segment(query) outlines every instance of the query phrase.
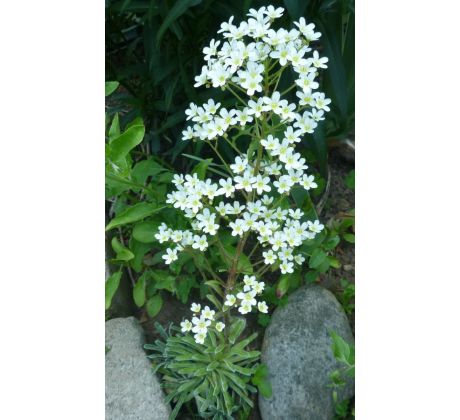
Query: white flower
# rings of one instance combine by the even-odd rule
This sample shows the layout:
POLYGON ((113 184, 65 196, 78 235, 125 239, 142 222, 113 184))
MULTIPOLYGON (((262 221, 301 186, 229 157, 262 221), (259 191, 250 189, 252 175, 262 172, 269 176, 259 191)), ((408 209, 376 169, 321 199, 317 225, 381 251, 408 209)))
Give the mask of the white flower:
POLYGON ((326 62, 327 63, 329 58, 325 57, 320 58, 319 55, 318 51, 315 50, 313 53, 312 63, 314 67, 319 68, 327 68, 326 62))
POLYGON ((248 113, 251 115, 253 115, 257 118, 259 118, 264 110, 264 102, 263 98, 259 98, 256 102, 252 100, 249 100, 248 104, 249 108, 248 113))
POLYGON ((236 301, 236 297, 235 296, 230 294, 231 295, 226 295, 226 299, 224 303, 224 305, 228 306, 230 307, 234 305, 236 301))
POLYGON ((213 320, 215 315, 215 311, 210 309, 209 306, 205 306, 201 313, 202 317, 207 318, 205 319, 213 320))
POLYGON ((267 192, 271 191, 271 187, 268 185, 270 181, 270 177, 262 177, 260 174, 256 176, 258 177, 253 178, 253 188, 256 189, 257 194, 264 194, 262 193, 267 192))
POLYGON ((300 254, 296 254, 298 255, 294 256, 294 260, 298 265, 302 265, 302 264, 305 260, 305 258, 300 254))
POLYGON ((310 232, 319 233, 324 229, 324 225, 322 224, 317 220, 316 219, 313 223, 309 221, 308 224, 310 232))
POLYGON ((280 7, 279 7, 275 9, 274 6, 270 5, 269 5, 266 10, 266 14, 270 19, 274 19, 278 18, 282 16, 284 11, 284 8, 280 7))
POLYGON ((248 192, 252 191, 252 178, 253 178, 248 170, 246 170, 243 175, 244 176, 237 176, 234 178, 235 184, 235 188, 238 189, 243 189, 248 192))
POLYGON ((221 185, 221 188, 216 192, 220 195, 226 195, 224 196, 229 197, 234 193, 235 189, 235 188, 232 184, 232 178, 228 178, 227 180, 221 179, 219 181, 219 185, 221 185))
POLYGON ((317 188, 318 185, 314 182, 314 176, 312 175, 303 175, 302 179, 300 183, 306 190, 317 188))
POLYGON ((246 292, 252 290, 253 287, 256 282, 257 284, 255 276, 251 276, 245 275, 243 279, 244 285, 245 285, 243 289, 246 292))
POLYGON ((176 250, 173 250, 169 248, 166 249, 166 254, 161 257, 165 260, 165 263, 169 265, 170 264, 178 259, 177 252, 176 250))
POLYGON ((253 287, 253 291, 254 291, 258 294, 262 293, 264 289, 265 285, 265 283, 263 282, 254 282, 253 287))
POLYGON ((284 261, 279 265, 282 274, 291 273, 293 273, 293 264, 292 262, 284 261))
POLYGON ((237 298, 241 300, 241 305, 246 304, 253 306, 257 304, 257 302, 255 298, 256 293, 252 290, 250 291, 245 292, 247 293, 241 292, 237 294, 237 298))
POLYGON ((267 313, 268 311, 268 306, 267 306, 265 301, 260 301, 262 302, 258 302, 258 310, 262 313, 267 313))
POLYGON ((235 163, 230 165, 231 170, 235 173, 237 174, 245 171, 248 165, 248 163, 247 159, 243 159, 239 156, 237 156, 235 160, 235 163))
POLYGON ((192 243, 192 248, 195 249, 199 249, 200 251, 204 251, 208 248, 208 244, 207 239, 205 235, 199 236, 200 235, 195 235, 193 239, 194 241, 193 245, 192 243))
POLYGON ((252 311, 252 307, 249 303, 245 302, 244 301, 238 309, 239 312, 244 315, 252 311))
POLYGON ((217 331, 220 332, 225 328, 225 324, 221 322, 217 322, 215 326, 217 331))
POLYGON ((217 54, 217 47, 219 46, 220 42, 221 41, 217 41, 217 43, 213 38, 210 43, 210 46, 203 49, 203 53, 205 54, 204 59, 208 61, 209 60, 214 56, 217 54))
POLYGON ((232 231, 231 235, 233 236, 242 235, 244 232, 244 224, 242 219, 238 219, 234 222, 230 222, 229 225, 231 229, 232 227, 232 231))
POLYGON ((184 320, 184 321, 180 323, 182 333, 183 332, 187 332, 191 330, 192 328, 192 323, 188 320, 184 320))
POLYGON ((191 311, 196 313, 200 312, 201 309, 201 305, 200 304, 192 303, 191 307, 191 311))
POLYGON ((262 254, 264 258, 264 263, 268 265, 271 264, 272 264, 276 261, 277 257, 276 256, 272 250, 268 250, 268 251, 262 253, 262 254))
POLYGON ((196 333, 200 333, 201 332, 205 333, 207 332, 207 328, 211 325, 211 321, 201 316, 200 318, 196 317, 192 317, 192 322, 194 326, 192 328, 192 332, 196 333))
POLYGON ((327 106, 331 103, 331 99, 325 98, 325 94, 321 92, 317 92, 313 94, 313 97, 315 101, 315 107, 322 110, 329 112, 330 110, 329 106, 327 106))
POLYGON ((204 344, 204 343, 206 336, 206 331, 202 332, 199 332, 194 335, 195 342, 198 344, 204 344))

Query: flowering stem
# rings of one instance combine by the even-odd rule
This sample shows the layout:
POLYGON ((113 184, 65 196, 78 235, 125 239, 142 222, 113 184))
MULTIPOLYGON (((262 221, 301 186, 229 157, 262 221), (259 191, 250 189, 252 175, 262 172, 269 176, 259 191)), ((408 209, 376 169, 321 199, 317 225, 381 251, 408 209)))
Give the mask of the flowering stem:
POLYGON ((231 85, 227 85, 228 90, 245 106, 247 106, 246 102, 229 86, 231 85))
POLYGON ((230 175, 232 174, 232 172, 230 168, 223 157, 221 155, 218 150, 216 146, 215 146, 209 141, 208 143, 220 159, 230 175))
POLYGON ((296 84, 295 83, 292 85, 287 89, 280 94, 283 95, 284 95, 296 87, 296 84))

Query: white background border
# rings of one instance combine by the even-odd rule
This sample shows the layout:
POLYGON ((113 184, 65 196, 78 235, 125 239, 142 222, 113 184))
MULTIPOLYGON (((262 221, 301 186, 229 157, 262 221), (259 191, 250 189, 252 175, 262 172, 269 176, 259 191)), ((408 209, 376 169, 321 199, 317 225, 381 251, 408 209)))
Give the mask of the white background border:
MULTIPOLYGON (((0 27, 2 62, 0 70, 2 119, 0 176, 2 188, 1 221, 1 371, 2 399, 0 419, 102 419, 104 415, 104 161, 102 140, 104 128, 104 4, 85 0, 70 6, 57 1, 13 2, 2 8, 0 27)), ((357 287, 357 418, 364 420, 451 419, 460 417, 458 405, 459 351, 459 184, 459 27, 457 1, 388 1, 384 2, 357 1, 356 115, 357 255, 356 279, 357 287)))

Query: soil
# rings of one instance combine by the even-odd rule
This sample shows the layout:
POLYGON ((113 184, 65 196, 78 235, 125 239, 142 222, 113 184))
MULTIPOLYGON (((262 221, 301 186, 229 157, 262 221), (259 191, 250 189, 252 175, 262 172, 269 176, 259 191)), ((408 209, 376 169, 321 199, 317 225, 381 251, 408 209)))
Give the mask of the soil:
MULTIPOLYGON (((327 201, 320 216, 322 223, 327 224, 333 219, 337 219, 342 213, 355 209, 355 192, 346 186, 344 179, 354 167, 354 162, 347 157, 346 160, 339 149, 333 149, 330 153, 329 163, 330 175, 330 189, 327 201)), ((334 255, 340 262, 341 266, 337 269, 331 268, 326 274, 321 276, 318 283, 330 290, 336 295, 343 291, 339 280, 344 279, 353 284, 355 283, 355 245, 342 240, 336 249, 334 255)), ((354 312, 348 315, 354 334, 354 312)))

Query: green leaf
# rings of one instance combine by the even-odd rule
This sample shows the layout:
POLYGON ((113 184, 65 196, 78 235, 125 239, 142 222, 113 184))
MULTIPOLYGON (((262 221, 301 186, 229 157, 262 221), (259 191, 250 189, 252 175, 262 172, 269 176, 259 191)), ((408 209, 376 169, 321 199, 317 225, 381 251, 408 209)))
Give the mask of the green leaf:
POLYGON ((261 327, 266 327, 269 325, 271 318, 272 317, 268 314, 260 313, 259 312, 257 321, 259 325, 263 326, 261 327))
POLYGON ((139 277, 133 289, 133 296, 135 304, 139 307, 143 306, 145 302, 145 297, 146 279, 148 275, 147 271, 141 276, 139 277))
POLYGON ((146 307, 148 315, 153 318, 154 317, 158 314, 162 307, 163 303, 163 301, 160 295, 154 295, 154 296, 150 298, 147 302, 146 307))
POLYGON ((128 261, 134 258, 134 254, 126 247, 121 244, 119 240, 115 237, 113 237, 111 243, 113 249, 116 253, 116 259, 122 261, 128 261))
POLYGON ((355 235, 350 233, 347 233, 343 234, 343 239, 348 242, 351 243, 355 243, 355 235))
POLYGON ((153 287, 158 290, 167 290, 172 293, 175 289, 175 277, 169 274, 169 272, 162 270, 152 270, 151 273, 152 276, 155 281, 152 284, 153 287))
POLYGON ((350 364, 350 358, 351 352, 349 344, 341 337, 333 331, 329 331, 330 335, 333 341, 332 344, 332 349, 334 356, 337 360, 341 361, 346 364, 350 364))
POLYGON ((118 88, 119 84, 119 82, 117 81, 107 81, 109 82, 105 82, 105 96, 109 96, 110 95, 118 88))
POLYGON ((290 275, 288 274, 282 274, 279 281, 277 286, 276 293, 277 297, 280 298, 285 295, 288 290, 289 290, 290 282, 290 275))
POLYGON ((139 144, 141 143, 145 133, 145 127, 142 119, 139 117, 131 123, 129 128, 117 137, 113 139, 109 145, 109 154, 111 159, 115 162, 119 161, 126 157, 131 150, 139 144))
POLYGON ((113 119, 108 133, 109 141, 110 142, 115 138, 119 136, 120 134, 120 127, 119 116, 118 112, 116 112, 113 119))
POLYGON ((257 368, 251 381, 253 384, 257 386, 259 391, 264 398, 270 398, 272 395, 272 389, 271 384, 268 378, 268 367, 264 364, 259 364, 257 368))
POLYGON ((119 286, 120 281, 122 273, 120 271, 113 274, 106 280, 105 287, 105 309, 107 310, 110 308, 112 299, 119 286))
POLYGON ((167 29, 183 14, 190 8, 201 3, 201 0, 181 0, 175 2, 173 7, 169 11, 169 12, 164 19, 157 33, 157 45, 158 47, 164 34, 167 29))
POLYGON ((319 273, 315 270, 311 270, 306 273, 304 278, 307 283, 314 283, 318 277, 319 275, 319 273))
POLYGON ((194 168, 193 167, 192 173, 196 173, 198 177, 200 180, 204 180, 206 175, 206 172, 209 166, 212 162, 211 158, 199 162, 194 168))
POLYGON ((313 251, 313 252, 309 260, 309 267, 314 269, 320 267, 321 264, 326 260, 327 256, 327 255, 324 251, 319 248, 318 248, 313 251))
POLYGON ((144 221, 138 223, 134 226, 132 234, 135 239, 140 242, 145 243, 151 243, 156 241, 154 234, 158 233, 158 229, 162 222, 154 221, 144 221))
POLYGON ((126 209, 110 221, 105 230, 107 231, 114 228, 119 226, 131 223, 144 219, 144 218, 160 211, 168 206, 158 207, 154 204, 148 203, 138 203, 126 209))
POLYGON ((231 344, 234 344, 243 331, 246 325, 246 320, 243 318, 238 318, 231 324, 230 328, 229 335, 228 339, 231 344))
POLYGON ((140 161, 133 166, 132 173, 132 180, 137 183, 143 185, 146 181, 149 176, 155 176, 163 172, 168 170, 159 164, 159 163, 152 159, 145 159, 140 161))
POLYGON ((181 278, 180 278, 177 285, 177 294, 183 304, 187 303, 191 288, 196 285, 196 283, 194 279, 189 276, 185 276, 181 278))

